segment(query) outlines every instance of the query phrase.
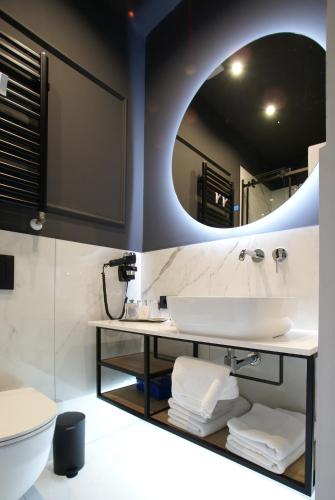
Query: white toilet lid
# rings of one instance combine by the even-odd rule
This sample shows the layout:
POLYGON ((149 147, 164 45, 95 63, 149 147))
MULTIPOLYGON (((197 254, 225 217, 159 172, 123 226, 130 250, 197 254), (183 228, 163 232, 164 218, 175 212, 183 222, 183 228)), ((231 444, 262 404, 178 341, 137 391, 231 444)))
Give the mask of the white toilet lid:
POLYGON ((0 443, 20 436, 31 432, 45 425, 54 419, 56 415, 56 403, 32 388, 18 389, 0 392, 0 443))

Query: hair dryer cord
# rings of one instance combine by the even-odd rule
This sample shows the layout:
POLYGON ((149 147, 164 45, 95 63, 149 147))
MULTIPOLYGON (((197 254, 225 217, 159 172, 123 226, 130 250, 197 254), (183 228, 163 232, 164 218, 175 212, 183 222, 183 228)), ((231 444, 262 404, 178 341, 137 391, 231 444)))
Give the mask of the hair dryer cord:
POLYGON ((106 281, 105 270, 105 264, 103 267, 102 274, 103 294, 105 310, 108 317, 112 320, 118 320, 122 318, 124 316, 126 303, 127 302, 127 298, 128 282, 126 283, 126 287, 124 301, 122 311, 119 317, 113 317, 110 313, 108 304, 107 293, 106 281))

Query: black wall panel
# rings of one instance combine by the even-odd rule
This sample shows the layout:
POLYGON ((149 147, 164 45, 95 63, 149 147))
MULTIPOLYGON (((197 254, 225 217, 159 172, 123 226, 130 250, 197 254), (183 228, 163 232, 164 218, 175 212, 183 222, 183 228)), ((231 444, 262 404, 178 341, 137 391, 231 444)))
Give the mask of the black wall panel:
POLYGON ((119 224, 125 224, 124 209, 125 186, 124 181, 126 166, 126 99, 105 90, 57 58, 50 56, 49 129, 50 138, 48 160, 49 169, 48 184, 48 204, 51 211, 56 208, 69 215, 80 214, 119 224))

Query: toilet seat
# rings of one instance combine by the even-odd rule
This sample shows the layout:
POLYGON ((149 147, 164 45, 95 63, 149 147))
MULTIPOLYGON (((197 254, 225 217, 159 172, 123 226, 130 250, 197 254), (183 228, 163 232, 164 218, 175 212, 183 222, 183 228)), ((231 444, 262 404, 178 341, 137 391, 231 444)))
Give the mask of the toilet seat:
POLYGON ((0 446, 6 446, 21 439, 28 438, 37 433, 41 432, 52 424, 56 417, 56 412, 57 408, 56 403, 32 388, 22 388, 13 390, 0 392, 0 446))

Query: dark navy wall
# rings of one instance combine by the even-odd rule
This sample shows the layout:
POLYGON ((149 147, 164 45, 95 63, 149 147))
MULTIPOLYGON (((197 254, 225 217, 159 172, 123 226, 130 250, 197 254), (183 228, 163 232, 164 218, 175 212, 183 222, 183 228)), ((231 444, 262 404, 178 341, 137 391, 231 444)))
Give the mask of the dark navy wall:
MULTIPOLYGON (((46 49, 50 60, 49 127, 48 145, 49 149, 48 206, 47 222, 40 235, 118 248, 141 250, 142 246, 143 167, 144 39, 129 29, 127 18, 113 8, 113 2, 102 0, 98 2, 69 0, 1 0, 1 10, 39 38, 35 38, 1 19, 1 28, 36 50, 45 50, 44 42, 72 60, 93 76, 121 95, 122 99, 118 100, 46 49), (106 222, 104 218, 123 220, 118 224, 106 222), (126 156, 123 155, 121 136, 125 139, 126 156), (52 209, 59 206, 71 209, 63 212, 52 209), (123 170, 126 166, 125 181, 123 183, 123 170), (79 212, 85 212, 86 216, 80 216, 79 212)), ((29 221, 33 214, 27 210, 1 205, 0 210, 0 228, 21 232, 30 232, 29 221)))
POLYGON ((318 223, 318 176, 314 175, 306 183, 298 198, 267 217, 253 224, 232 230, 208 228, 193 220, 180 205, 173 188, 172 171, 172 158, 175 136, 183 116, 193 97, 207 77, 216 66, 240 48, 254 40, 272 33, 291 32, 307 35, 325 47, 326 31, 326 0, 236 0, 232 1, 212 0, 205 3, 201 0, 193 0, 193 2, 183 2, 152 32, 147 41, 146 50, 145 178, 144 187, 144 251, 213 240, 246 234, 294 228, 318 223))

